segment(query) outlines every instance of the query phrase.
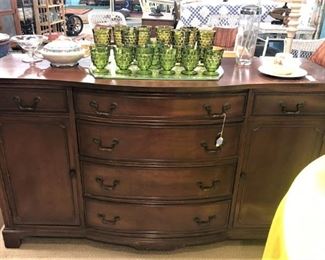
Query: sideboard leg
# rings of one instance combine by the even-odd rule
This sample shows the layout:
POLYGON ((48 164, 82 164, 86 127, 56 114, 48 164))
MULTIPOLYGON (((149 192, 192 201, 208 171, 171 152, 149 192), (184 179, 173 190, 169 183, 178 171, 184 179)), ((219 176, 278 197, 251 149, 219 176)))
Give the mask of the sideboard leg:
POLYGON ((6 248, 19 248, 21 245, 22 240, 21 236, 22 235, 17 232, 13 231, 9 231, 4 229, 2 233, 3 235, 4 243, 6 248))

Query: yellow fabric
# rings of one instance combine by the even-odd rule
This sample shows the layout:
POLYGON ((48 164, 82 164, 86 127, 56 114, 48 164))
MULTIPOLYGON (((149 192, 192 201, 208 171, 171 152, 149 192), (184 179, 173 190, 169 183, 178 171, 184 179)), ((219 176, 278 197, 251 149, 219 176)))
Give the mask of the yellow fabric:
POLYGON ((263 260, 279 259, 280 260, 320 260, 325 259, 325 156, 322 156, 308 165, 306 168, 301 171, 294 181, 286 195, 281 202, 274 217, 269 233, 263 256, 263 260))

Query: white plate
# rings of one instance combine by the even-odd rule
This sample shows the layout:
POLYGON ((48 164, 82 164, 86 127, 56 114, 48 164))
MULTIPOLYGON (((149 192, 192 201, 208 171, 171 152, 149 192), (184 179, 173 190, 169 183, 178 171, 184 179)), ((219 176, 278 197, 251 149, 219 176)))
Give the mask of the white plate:
POLYGON ((263 74, 276 77, 285 78, 298 78, 306 76, 309 73, 305 70, 300 68, 298 68, 292 73, 287 75, 279 74, 276 73, 271 70, 269 66, 263 66, 263 65, 259 67, 258 70, 260 72, 263 74))

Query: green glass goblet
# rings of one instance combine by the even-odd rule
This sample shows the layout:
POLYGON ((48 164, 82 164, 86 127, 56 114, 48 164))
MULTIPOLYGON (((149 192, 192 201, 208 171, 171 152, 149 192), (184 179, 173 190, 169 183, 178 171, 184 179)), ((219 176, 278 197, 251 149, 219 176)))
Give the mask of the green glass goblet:
POLYGON ((111 36, 112 28, 110 27, 95 27, 93 30, 93 35, 95 44, 98 46, 106 46, 110 45, 111 41, 111 36))
POLYGON ((139 46, 144 46, 148 44, 149 44, 150 40, 151 32, 151 26, 143 26, 145 25, 138 27, 138 32, 137 37, 138 37, 137 41, 139 46))
POLYGON ((159 69, 161 67, 160 64, 160 59, 161 45, 157 43, 151 43, 150 46, 151 46, 153 50, 153 54, 152 63, 150 68, 153 69, 159 69))
POLYGON ((170 45, 172 44, 173 36, 173 28, 172 26, 160 25, 158 26, 156 26, 156 32, 158 44, 159 43, 163 45, 170 45))
POLYGON ((108 63, 110 48, 106 46, 93 46, 95 47, 91 47, 91 60, 93 64, 96 68, 96 73, 102 74, 106 74, 108 73, 108 69, 107 71, 106 67, 108 63))
POLYGON ((128 27, 125 25, 117 25, 113 27, 113 31, 114 41, 115 45, 118 46, 118 47, 123 45, 123 39, 122 34, 123 30, 124 30, 128 27))
POLYGON ((199 49, 197 48, 192 48, 188 46, 184 48, 182 54, 182 66, 186 69, 181 72, 181 73, 185 75, 196 75, 197 73, 197 72, 193 70, 197 67, 199 60, 199 49))
POLYGON ((202 29, 200 30, 199 31, 198 43, 200 45, 198 46, 205 47, 213 46, 213 42, 215 37, 215 30, 209 29, 202 29))
POLYGON ((137 45, 138 33, 138 32, 137 28, 133 27, 126 27, 122 32, 122 38, 123 44, 129 46, 133 46, 133 47, 137 45))
POLYGON ((115 62, 118 68, 120 68, 115 72, 118 74, 127 75, 131 74, 131 70, 129 70, 129 68, 133 60, 133 48, 129 46, 121 46, 117 47, 118 46, 114 47, 114 54, 115 62))
POLYGON ((142 47, 138 47, 136 50, 136 56, 137 66, 139 67, 139 71, 137 73, 141 75, 150 75, 151 73, 150 68, 152 64, 153 54, 153 48, 150 46, 146 46, 142 47))
POLYGON ((190 46, 188 47, 194 48, 197 43, 198 37, 198 28, 194 27, 182 27, 181 30, 183 30, 187 32, 188 32, 188 41, 184 43, 186 44, 184 45, 190 46))
POLYGON ((172 70, 176 63, 176 54, 177 50, 171 46, 170 47, 166 46, 165 46, 161 48, 161 57, 160 55, 161 61, 161 65, 162 69, 160 72, 161 74, 166 75, 171 75, 175 74, 175 71, 172 70))
POLYGON ((205 55, 204 65, 206 69, 206 71, 202 74, 209 76, 217 76, 218 74, 216 70, 218 69, 221 64, 222 59, 224 51, 224 49, 220 49, 222 48, 218 49, 214 49, 208 50, 207 51, 205 55))
POLYGON ((189 32, 188 30, 176 29, 172 32, 174 32, 174 46, 175 46, 177 51, 176 58, 177 63, 179 63, 181 62, 182 52, 182 48, 188 43, 189 39, 189 32))

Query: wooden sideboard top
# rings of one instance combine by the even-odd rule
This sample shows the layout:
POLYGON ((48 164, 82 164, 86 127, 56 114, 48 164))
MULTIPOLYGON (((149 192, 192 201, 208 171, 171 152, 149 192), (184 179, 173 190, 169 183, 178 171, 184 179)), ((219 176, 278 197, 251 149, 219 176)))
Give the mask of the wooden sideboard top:
POLYGON ((23 54, 15 53, 0 59, 0 82, 6 82, 6 80, 19 79, 24 79, 37 80, 39 84, 41 80, 46 80, 61 85, 65 82, 74 87, 94 87, 104 89, 112 89, 117 90, 116 86, 124 86, 123 90, 140 90, 144 87, 146 91, 187 91, 191 92, 210 91, 240 90, 250 88, 267 88, 274 89, 274 87, 288 89, 292 91, 298 87, 301 89, 307 87, 309 91, 317 91, 325 89, 325 68, 304 59, 301 68, 306 69, 311 77, 296 79, 284 79, 267 76, 258 72, 258 67, 262 64, 259 58, 254 59, 252 65, 245 67, 240 67, 235 64, 235 60, 230 58, 223 59, 222 66, 225 72, 222 78, 218 81, 211 80, 207 81, 199 81, 195 80, 191 81, 177 80, 136 80, 114 79, 96 79, 87 72, 91 62, 89 58, 81 59, 78 67, 72 68, 55 68, 51 67, 49 62, 45 60, 32 66, 21 61, 23 54))

